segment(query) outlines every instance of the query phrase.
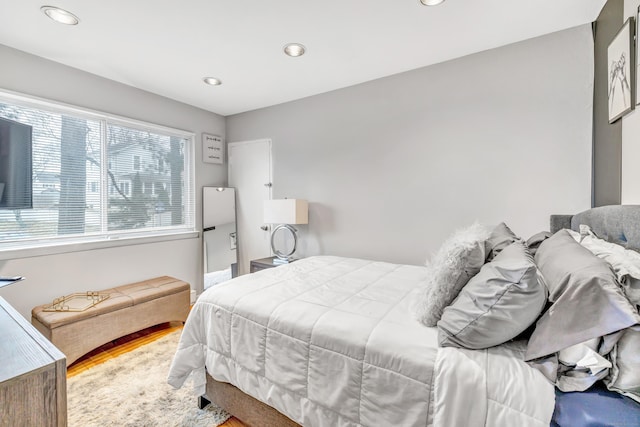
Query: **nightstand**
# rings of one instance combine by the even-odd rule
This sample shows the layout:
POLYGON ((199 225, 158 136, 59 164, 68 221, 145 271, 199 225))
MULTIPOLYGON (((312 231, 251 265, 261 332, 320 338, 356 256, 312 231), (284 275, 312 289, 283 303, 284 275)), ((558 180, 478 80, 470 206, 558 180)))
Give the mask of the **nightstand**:
MULTIPOLYGON (((279 266, 284 264, 278 263, 273 262, 277 257, 276 256, 265 258, 253 260, 250 261, 250 273, 253 273, 262 270, 279 266)), ((292 260, 289 262, 293 262, 296 260, 292 260)))

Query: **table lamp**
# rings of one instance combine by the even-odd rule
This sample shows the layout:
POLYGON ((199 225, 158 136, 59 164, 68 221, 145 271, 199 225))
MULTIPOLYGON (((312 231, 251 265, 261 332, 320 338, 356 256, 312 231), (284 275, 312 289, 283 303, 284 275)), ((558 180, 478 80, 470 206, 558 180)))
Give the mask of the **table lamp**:
POLYGON ((265 200, 264 205, 264 222, 271 224, 279 224, 272 230, 271 237, 271 247, 279 262, 284 263, 290 262, 297 246, 297 231, 291 224, 308 224, 308 201, 299 199, 275 199, 271 200, 265 200), (290 234, 293 239, 293 246, 290 251, 282 251, 277 248, 274 241, 277 233, 283 233, 290 234))

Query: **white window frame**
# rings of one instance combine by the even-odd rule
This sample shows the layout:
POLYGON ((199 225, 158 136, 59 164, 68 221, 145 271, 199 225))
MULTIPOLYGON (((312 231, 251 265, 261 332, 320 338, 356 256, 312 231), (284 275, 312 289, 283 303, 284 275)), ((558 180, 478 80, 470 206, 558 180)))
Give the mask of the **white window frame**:
MULTIPOLYGON (((184 178, 184 189, 183 194, 185 210, 185 224, 179 228, 156 229, 151 231, 127 230, 111 232, 107 235, 88 235, 72 238, 59 238, 53 237, 16 244, 12 242, 11 246, 5 248, 0 240, 0 260, 4 260, 82 251, 113 247, 135 245, 174 240, 198 238, 199 234, 196 229, 195 190, 195 133, 191 132, 93 110, 0 89, 0 102, 13 103, 27 107, 42 109, 56 113, 65 114, 103 122, 103 140, 106 141, 107 126, 110 124, 123 126, 161 133, 165 135, 179 137, 189 141, 185 145, 184 155, 185 161, 183 174, 184 178)), ((103 193, 102 223, 106 224, 108 194, 110 190, 106 172, 102 177, 101 188, 107 189, 103 193)), ((107 165, 107 151, 102 149, 101 165, 107 165)))

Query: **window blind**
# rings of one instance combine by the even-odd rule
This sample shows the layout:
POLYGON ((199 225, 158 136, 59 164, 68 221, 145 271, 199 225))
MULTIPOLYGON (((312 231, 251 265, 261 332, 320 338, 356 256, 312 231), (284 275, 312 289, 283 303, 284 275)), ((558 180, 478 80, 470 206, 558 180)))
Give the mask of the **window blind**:
POLYGON ((53 103, 40 102, 36 107, 28 103, 0 98, 0 215, 0 248, 35 246, 42 243, 51 244, 57 241, 110 239, 125 234, 144 236, 194 230, 195 218, 191 172, 193 136, 184 132, 96 113, 81 114, 77 111, 67 111, 53 103))

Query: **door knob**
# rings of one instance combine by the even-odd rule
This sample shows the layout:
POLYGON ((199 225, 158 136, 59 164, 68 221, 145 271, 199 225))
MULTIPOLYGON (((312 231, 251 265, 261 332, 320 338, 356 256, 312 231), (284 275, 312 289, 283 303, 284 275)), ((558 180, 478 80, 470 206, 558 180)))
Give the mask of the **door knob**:
POLYGON ((264 231, 266 231, 270 228, 266 225, 264 225, 259 228, 262 229, 264 231))

